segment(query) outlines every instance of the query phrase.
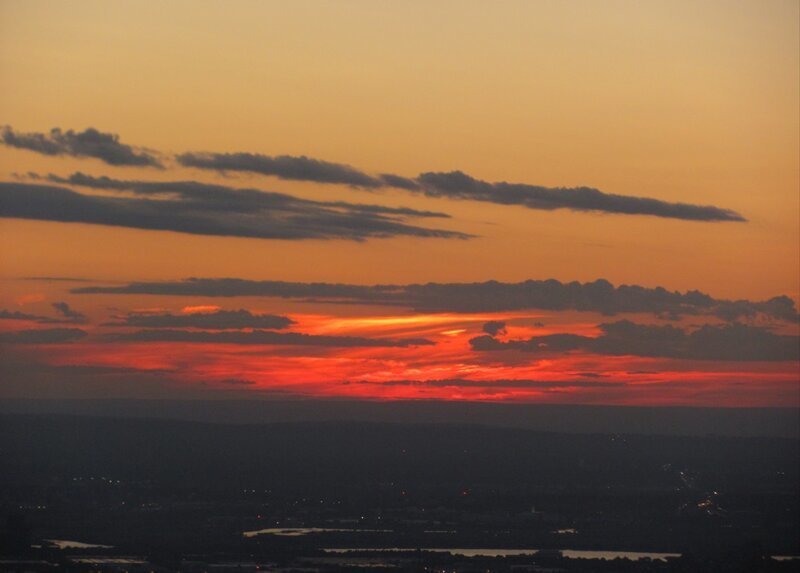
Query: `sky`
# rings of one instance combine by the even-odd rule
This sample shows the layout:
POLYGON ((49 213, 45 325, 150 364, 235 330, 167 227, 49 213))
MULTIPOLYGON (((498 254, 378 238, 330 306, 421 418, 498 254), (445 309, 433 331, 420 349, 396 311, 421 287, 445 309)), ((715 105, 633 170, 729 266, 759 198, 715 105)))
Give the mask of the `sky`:
POLYGON ((62 2, 2 0, 0 9, 0 167, 0 398, 176 398, 221 397, 448 400, 548 403, 713 406, 800 406, 800 6, 796 1, 426 2, 62 2))

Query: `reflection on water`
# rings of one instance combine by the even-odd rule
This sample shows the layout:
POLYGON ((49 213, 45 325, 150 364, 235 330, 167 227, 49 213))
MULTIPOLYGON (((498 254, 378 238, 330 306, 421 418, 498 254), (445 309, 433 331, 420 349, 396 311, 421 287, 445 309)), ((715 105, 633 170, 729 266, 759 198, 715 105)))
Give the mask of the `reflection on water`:
POLYGON ((43 541, 48 544, 52 545, 59 549, 90 549, 94 548, 99 549, 108 549, 113 548, 113 546, 87 543, 69 540, 45 539, 43 541))
MULTIPOLYGON (((621 558, 635 561, 640 559, 665 560, 671 557, 680 557, 679 553, 632 552, 626 551, 601 551, 579 550, 560 550, 564 557, 575 559, 583 558, 588 559, 603 559, 610 560, 621 558)), ((534 549, 462 548, 423 548, 422 550, 432 552, 450 553, 454 555, 469 557, 504 557, 536 554, 540 550, 534 549)), ((346 553, 352 551, 391 551, 406 552, 417 551, 416 549, 400 548, 329 548, 322 550, 331 553, 346 553)))
POLYGON ((307 528, 268 528, 257 530, 243 532, 242 536, 250 538, 262 535, 271 535, 289 537, 297 537, 315 533, 333 533, 337 532, 350 533, 392 533, 392 530, 370 529, 353 529, 331 528, 322 528, 311 527, 307 528))
POLYGON ((677 558, 682 555, 678 553, 663 553, 641 552, 613 551, 568 550, 562 550, 562 555, 567 558, 578 559, 582 558, 587 559, 597 559, 612 560, 618 558, 628 559, 634 561, 648 558, 652 560, 660 560, 664 561, 668 558, 673 557, 677 558))

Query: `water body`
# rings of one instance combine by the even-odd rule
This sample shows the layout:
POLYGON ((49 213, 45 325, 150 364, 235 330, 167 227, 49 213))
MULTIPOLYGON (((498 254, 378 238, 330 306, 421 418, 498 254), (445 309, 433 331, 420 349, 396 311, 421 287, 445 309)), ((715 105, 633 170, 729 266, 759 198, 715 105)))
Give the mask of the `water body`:
MULTIPOLYGON (((616 551, 566 550, 561 550, 562 556, 573 559, 600 559, 611 560, 619 558, 628 559, 634 561, 644 559, 658 560, 665 561, 669 558, 682 556, 678 553, 667 553, 616 551)), ((526 555, 533 555, 539 552, 539 549, 514 549, 482 548, 478 549, 470 548, 420 548, 424 551, 446 553, 467 557, 502 557, 526 555)), ((322 550, 329 553, 344 553, 356 551, 415 552, 417 549, 399 548, 329 548, 322 550)))
MULTIPOLYGON (((559 550, 564 557, 572 559, 597 559, 610 560, 621 558, 635 561, 646 559, 665 561, 669 558, 675 558, 682 557, 680 553, 637 552, 629 551, 606 551, 584 550, 565 550, 559 550)), ((501 557, 527 555, 533 555, 539 552, 539 549, 508 549, 486 548, 479 549, 469 548, 419 548, 424 551, 447 553, 467 557, 501 557)), ((354 551, 404 552, 414 552, 418 549, 400 548, 327 548, 322 551, 334 554, 342 554, 354 551)), ((770 558, 779 561, 800 561, 800 555, 774 555, 770 558)))
POLYGON ((110 549, 114 546, 86 543, 77 541, 69 540, 45 539, 43 541, 60 549, 110 549))
POLYGON ((312 527, 308 528, 269 528, 243 532, 242 536, 250 538, 262 535, 271 535, 287 537, 297 537, 317 533, 392 533, 392 530, 369 529, 353 529, 331 528, 319 528, 312 527))

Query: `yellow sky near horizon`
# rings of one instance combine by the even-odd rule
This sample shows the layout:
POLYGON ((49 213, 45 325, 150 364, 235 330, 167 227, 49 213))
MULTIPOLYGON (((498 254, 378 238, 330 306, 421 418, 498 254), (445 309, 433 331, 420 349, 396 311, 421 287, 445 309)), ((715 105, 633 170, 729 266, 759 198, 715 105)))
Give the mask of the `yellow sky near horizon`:
POLYGON ((48 2, 0 1, 0 83, 0 121, 22 132, 91 127, 120 134, 122 142, 170 153, 203 150, 302 155, 349 164, 367 171, 414 176, 423 171, 461 170, 480 179, 557 186, 587 185, 612 193, 718 206, 741 212, 749 223, 700 223, 651 217, 542 211, 472 202, 425 198, 394 190, 377 193, 243 175, 231 179, 190 169, 113 168, 94 160, 46 157, 0 146, 0 174, 84 172, 130 179, 197 179, 285 192, 312 199, 343 200, 444 211, 454 218, 418 223, 481 235, 470 241, 404 238, 345 241, 281 241, 200 236, 86 225, 5 219, 0 222, 0 276, 64 275, 120 280, 150 280, 202 276, 357 283, 555 279, 587 281, 602 277, 612 282, 702 290, 718 297, 761 299, 780 294, 800 297, 800 111, 800 5, 796 2, 413 2, 398 4, 375 2, 48 2))

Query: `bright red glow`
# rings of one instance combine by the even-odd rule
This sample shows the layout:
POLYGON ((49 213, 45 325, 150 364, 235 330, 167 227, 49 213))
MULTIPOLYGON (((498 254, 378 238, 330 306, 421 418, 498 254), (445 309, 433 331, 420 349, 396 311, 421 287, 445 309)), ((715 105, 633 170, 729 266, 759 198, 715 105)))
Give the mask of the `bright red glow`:
MULTIPOLYGON (((729 362, 598 355, 579 351, 541 355, 515 351, 475 352, 468 340, 482 334, 481 326, 490 319, 507 321, 505 339, 569 332, 589 336, 598 335, 597 322, 563 313, 547 317, 516 314, 453 315, 449 314, 354 317, 292 314, 292 331, 329 336, 368 336, 372 338, 426 338, 436 344, 405 347, 345 347, 164 342, 124 342, 105 337, 117 332, 101 328, 88 341, 47 347, 47 362, 54 366, 77 365, 143 371, 143 375, 164 381, 174 391, 197 389, 295 395, 317 397, 390 400, 452 400, 645 405, 766 406, 800 405, 797 363, 787 362, 729 362)), ((113 384, 114 373, 110 370, 108 384, 113 384)))

